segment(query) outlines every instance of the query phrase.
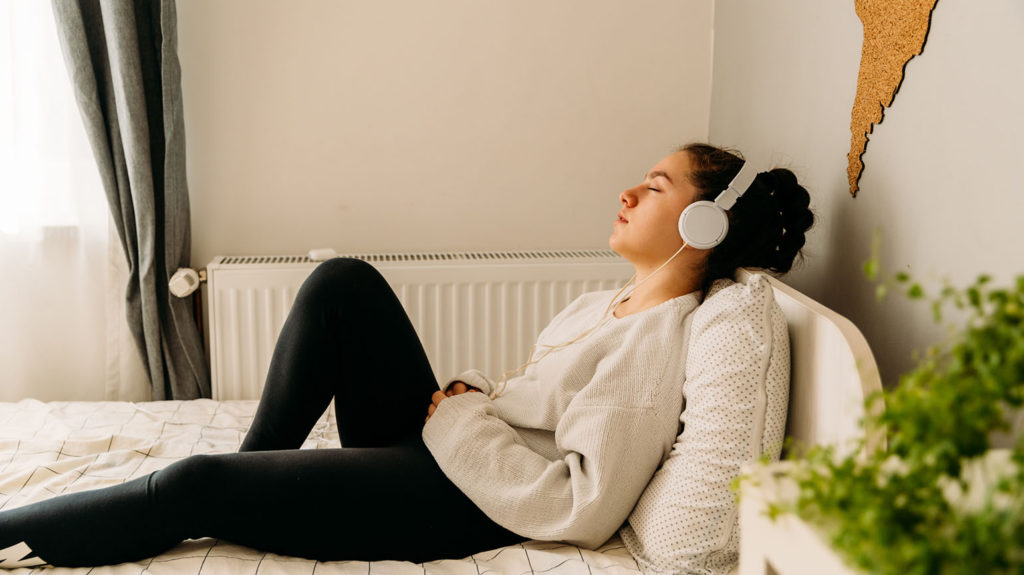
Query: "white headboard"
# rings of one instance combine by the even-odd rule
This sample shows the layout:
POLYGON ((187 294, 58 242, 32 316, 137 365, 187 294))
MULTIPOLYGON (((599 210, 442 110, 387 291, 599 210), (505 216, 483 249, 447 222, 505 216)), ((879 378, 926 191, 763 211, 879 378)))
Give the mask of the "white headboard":
MULTIPOLYGON (((851 321, 778 280, 765 274, 774 289, 776 299, 787 317, 791 347, 791 383, 786 435, 806 444, 833 444, 842 450, 851 440, 865 437, 859 424, 864 412, 864 400, 870 394, 881 389, 880 375, 872 353, 862 333, 851 321)), ((884 448, 884 431, 875 429, 869 433, 867 444, 869 450, 884 448)), ((736 276, 737 281, 745 282, 751 273, 741 269, 736 276)))

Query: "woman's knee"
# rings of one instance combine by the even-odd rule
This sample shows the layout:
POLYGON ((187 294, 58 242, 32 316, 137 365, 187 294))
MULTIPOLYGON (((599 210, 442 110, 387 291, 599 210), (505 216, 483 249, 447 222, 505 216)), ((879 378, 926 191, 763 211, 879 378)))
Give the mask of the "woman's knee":
POLYGON ((234 514, 226 512, 226 507, 239 491, 244 491, 245 487, 243 479, 247 471, 243 460, 238 459, 236 454, 204 455, 191 456, 175 462, 150 476, 147 488, 150 507, 160 519, 160 528, 169 540, 177 540, 217 535, 217 529, 234 514))
POLYGON ((150 480, 150 493, 162 504, 173 506, 183 501, 199 498, 218 491, 218 485, 222 484, 224 464, 219 456, 202 454, 188 457, 175 462, 153 474, 150 480))
POLYGON ((375 267, 365 261, 353 258, 332 258, 318 265, 304 283, 303 291, 315 297, 325 296, 330 297, 350 297, 357 294, 387 288, 388 284, 375 267))

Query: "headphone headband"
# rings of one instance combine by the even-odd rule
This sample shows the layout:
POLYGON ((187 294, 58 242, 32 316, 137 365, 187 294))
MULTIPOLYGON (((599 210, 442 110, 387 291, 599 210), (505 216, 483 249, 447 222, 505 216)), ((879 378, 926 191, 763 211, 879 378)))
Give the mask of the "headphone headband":
POLYGON ((738 198, 742 196, 749 188, 756 177, 757 173, 756 169, 750 162, 745 162, 739 171, 729 184, 726 189, 721 192, 715 200, 714 203, 724 210, 730 210, 738 198))

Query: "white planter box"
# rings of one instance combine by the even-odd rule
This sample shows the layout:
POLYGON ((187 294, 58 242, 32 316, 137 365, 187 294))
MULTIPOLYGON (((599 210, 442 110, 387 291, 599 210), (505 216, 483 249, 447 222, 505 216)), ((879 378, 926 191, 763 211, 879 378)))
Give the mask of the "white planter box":
MULTIPOLYGON (((813 527, 792 513, 783 513, 773 520, 765 514, 768 502, 779 497, 778 484, 769 480, 758 486, 748 481, 743 482, 740 507, 740 552, 739 575, 863 575, 863 572, 846 565, 839 555, 833 551, 824 536, 813 527)), ((758 475, 763 477, 767 470, 759 470, 758 475)))

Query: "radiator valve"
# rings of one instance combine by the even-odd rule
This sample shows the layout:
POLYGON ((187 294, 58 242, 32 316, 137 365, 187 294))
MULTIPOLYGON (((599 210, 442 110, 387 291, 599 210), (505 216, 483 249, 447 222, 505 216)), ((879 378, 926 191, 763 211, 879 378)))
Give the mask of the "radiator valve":
POLYGON ((204 269, 197 271, 190 268, 179 268, 173 275, 169 282, 169 288, 171 293, 179 298, 183 298, 190 295, 198 289, 202 282, 206 282, 206 270, 204 269))
POLYGON ((329 248, 313 248, 308 253, 308 257, 313 261, 324 261, 338 256, 337 252, 333 249, 329 248))

